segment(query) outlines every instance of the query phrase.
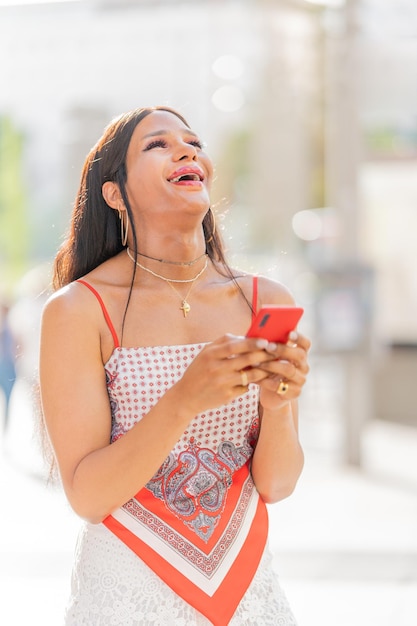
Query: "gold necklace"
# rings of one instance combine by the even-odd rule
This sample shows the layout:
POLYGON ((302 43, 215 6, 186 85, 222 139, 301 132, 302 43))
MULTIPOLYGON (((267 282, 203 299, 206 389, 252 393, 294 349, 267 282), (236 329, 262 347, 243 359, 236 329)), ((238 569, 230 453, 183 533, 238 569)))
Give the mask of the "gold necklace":
POLYGON ((148 268, 140 263, 136 260, 134 258, 131 253, 129 248, 127 246, 126 250, 129 257, 138 267, 146 271, 156 277, 169 282, 176 283, 192 283, 198 279, 203 273, 207 267, 208 263, 208 258, 206 258, 204 266, 201 271, 196 274, 193 278, 189 279, 171 279, 161 275, 148 268))
POLYGON ((146 271, 152 275, 156 277, 165 281, 181 299, 181 304, 180 311, 181 309, 185 318, 190 311, 191 307, 187 300, 194 285, 207 268, 208 264, 208 258, 206 257, 205 263, 202 269, 191 279, 169 279, 159 274, 140 264, 131 254, 129 248, 125 248, 130 259, 140 268, 146 271), (187 293, 184 297, 179 292, 172 283, 191 283, 190 287, 187 293))
MULTIPOLYGON (((191 284, 189 289, 187 293, 184 298, 182 296, 170 281, 166 280, 168 284, 181 299, 181 303, 180 310, 182 310, 185 319, 191 309, 190 305, 187 300, 194 285, 195 281, 191 284)), ((207 263, 204 268, 204 270, 206 269, 207 265, 207 263)))

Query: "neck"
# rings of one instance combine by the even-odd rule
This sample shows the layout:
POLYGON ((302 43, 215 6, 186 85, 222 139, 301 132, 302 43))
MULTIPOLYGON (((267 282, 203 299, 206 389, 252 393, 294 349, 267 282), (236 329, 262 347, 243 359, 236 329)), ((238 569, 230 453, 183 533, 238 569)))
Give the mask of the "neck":
POLYGON ((200 259, 205 258, 203 266, 198 272, 191 277, 189 275, 191 268, 189 267, 180 269, 181 274, 181 278, 179 278, 178 273, 178 269, 176 269, 177 276, 168 276, 164 274, 157 273, 147 265, 144 265, 137 260, 132 254, 129 248, 126 248, 127 255, 140 269, 153 276, 156 278, 161 279, 169 283, 189 283, 193 284, 202 274, 207 268, 208 264, 208 256, 205 254, 199 257, 200 259), (188 274, 186 278, 184 275, 184 272, 188 274))
POLYGON ((137 260, 145 264, 154 267, 161 267, 161 264, 168 264, 187 267, 196 263, 203 258, 206 252, 206 246, 203 233, 202 231, 197 233, 188 233, 186 237, 182 234, 176 237, 174 232, 167 237, 159 233, 155 236, 149 237, 141 237, 136 246, 130 244, 130 251, 137 260))
POLYGON ((140 251, 133 252, 130 248, 129 250, 132 255, 135 255, 137 260, 144 259, 156 262, 160 264, 168 264, 178 266, 182 266, 187 267, 195 265, 195 264, 207 255, 206 252, 204 252, 198 256, 193 259, 189 260, 171 260, 162 258, 158 258, 140 251))

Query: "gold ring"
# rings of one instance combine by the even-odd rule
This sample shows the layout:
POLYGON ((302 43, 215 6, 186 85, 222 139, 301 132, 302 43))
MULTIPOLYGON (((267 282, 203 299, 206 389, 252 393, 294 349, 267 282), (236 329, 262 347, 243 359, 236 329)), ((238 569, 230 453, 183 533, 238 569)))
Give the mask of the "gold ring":
POLYGON ((240 371, 241 379, 241 386, 246 387, 247 387, 249 383, 248 378, 246 371, 242 370, 240 371))
POLYGON ((282 380, 281 380, 276 391, 277 394, 280 395, 285 395, 287 392, 289 388, 289 384, 286 381, 282 380))

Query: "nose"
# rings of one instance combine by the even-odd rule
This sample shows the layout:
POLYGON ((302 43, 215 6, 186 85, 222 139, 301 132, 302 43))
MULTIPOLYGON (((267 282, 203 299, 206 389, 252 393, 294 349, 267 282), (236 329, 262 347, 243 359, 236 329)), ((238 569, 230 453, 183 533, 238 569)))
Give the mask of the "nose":
POLYGON ((183 141, 179 141, 178 146, 176 150, 176 158, 178 161, 183 160, 197 160, 197 151, 196 147, 189 143, 183 141))

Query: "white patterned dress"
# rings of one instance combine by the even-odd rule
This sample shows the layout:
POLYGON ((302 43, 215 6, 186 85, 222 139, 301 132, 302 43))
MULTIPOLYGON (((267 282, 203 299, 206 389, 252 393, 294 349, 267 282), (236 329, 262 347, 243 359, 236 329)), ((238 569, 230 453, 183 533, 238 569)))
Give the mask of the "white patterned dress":
MULTIPOLYGON (((247 392, 228 404, 196 416, 152 480, 131 500, 98 525, 85 524, 79 537, 73 571, 71 595, 66 614, 65 626, 206 626, 210 624, 217 626, 296 626, 295 620, 272 567, 272 558, 266 545, 267 521, 264 505, 256 492, 248 468, 259 429, 258 408, 259 388, 251 384, 247 392)), ((122 436, 154 406, 169 387, 177 381, 204 344, 136 348, 116 347, 105 367, 112 414, 112 442, 122 436)))

